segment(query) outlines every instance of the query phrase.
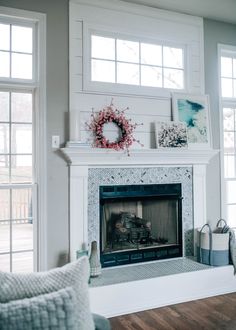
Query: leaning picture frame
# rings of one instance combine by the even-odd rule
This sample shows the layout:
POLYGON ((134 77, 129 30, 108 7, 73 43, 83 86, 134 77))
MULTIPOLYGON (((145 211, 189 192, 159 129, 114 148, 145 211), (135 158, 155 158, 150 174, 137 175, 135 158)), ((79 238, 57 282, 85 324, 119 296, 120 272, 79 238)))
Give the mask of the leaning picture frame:
POLYGON ((159 121, 155 123, 156 147, 159 148, 186 148, 188 147, 187 134, 187 129, 186 124, 182 122, 170 121, 159 121))
POLYGON ((172 100, 173 120, 183 122, 187 125, 188 147, 191 149, 208 149, 212 147, 211 129, 210 120, 209 99, 209 95, 199 95, 179 93, 172 93, 172 100))

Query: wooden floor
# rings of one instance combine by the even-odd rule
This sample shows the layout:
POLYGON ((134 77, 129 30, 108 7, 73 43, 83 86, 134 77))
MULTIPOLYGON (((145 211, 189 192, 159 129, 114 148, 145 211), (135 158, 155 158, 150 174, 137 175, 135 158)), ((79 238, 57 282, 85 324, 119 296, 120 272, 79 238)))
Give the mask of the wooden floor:
POLYGON ((236 293, 216 297, 199 300, 156 309, 117 317, 111 318, 110 319, 112 330, 202 330, 200 329, 209 330, 236 330, 236 293))

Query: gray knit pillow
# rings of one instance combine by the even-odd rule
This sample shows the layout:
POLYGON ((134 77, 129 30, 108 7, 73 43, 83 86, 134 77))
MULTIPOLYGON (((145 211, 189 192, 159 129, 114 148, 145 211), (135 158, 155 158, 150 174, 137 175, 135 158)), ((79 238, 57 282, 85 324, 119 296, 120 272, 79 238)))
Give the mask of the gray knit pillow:
POLYGON ((51 293, 42 295, 36 297, 17 300, 6 303, 0 304, 0 329, 7 330, 66 330, 78 330, 75 314, 74 307, 76 303, 76 299, 75 294, 72 288, 70 287, 51 293))
POLYGON ((88 279, 89 277, 89 267, 88 258, 85 256, 72 263, 68 264, 63 267, 58 268, 45 272, 23 274, 19 274, 0 272, 0 303, 5 303, 14 300, 34 297, 43 294, 57 291, 63 288, 72 287, 76 295, 76 302, 75 307, 77 323, 80 330, 94 330, 94 325, 89 306, 88 279))

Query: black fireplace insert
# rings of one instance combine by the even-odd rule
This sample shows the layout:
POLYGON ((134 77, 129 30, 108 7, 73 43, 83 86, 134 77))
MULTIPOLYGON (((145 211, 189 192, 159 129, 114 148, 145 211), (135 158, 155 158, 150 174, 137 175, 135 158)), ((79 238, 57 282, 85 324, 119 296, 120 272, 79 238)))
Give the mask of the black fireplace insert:
POLYGON ((126 264, 178 257, 183 256, 182 235, 182 196, 180 183, 172 184, 157 184, 100 186, 100 258, 102 267, 108 267, 126 264))

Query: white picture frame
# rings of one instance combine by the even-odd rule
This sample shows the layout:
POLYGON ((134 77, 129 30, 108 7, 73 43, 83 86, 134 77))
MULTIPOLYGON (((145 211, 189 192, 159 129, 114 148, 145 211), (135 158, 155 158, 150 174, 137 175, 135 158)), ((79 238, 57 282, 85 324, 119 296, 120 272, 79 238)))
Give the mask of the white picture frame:
POLYGON ((194 149, 207 149, 212 148, 211 126, 210 123, 209 97, 208 95, 199 95, 179 93, 172 93, 172 100, 173 120, 182 122, 186 123, 187 129, 188 140, 188 144, 189 148, 194 149))
POLYGON ((187 133, 187 129, 186 124, 182 122, 170 121, 158 121, 160 122, 155 122, 155 126, 156 144, 157 148, 187 148, 188 146, 187 133))

